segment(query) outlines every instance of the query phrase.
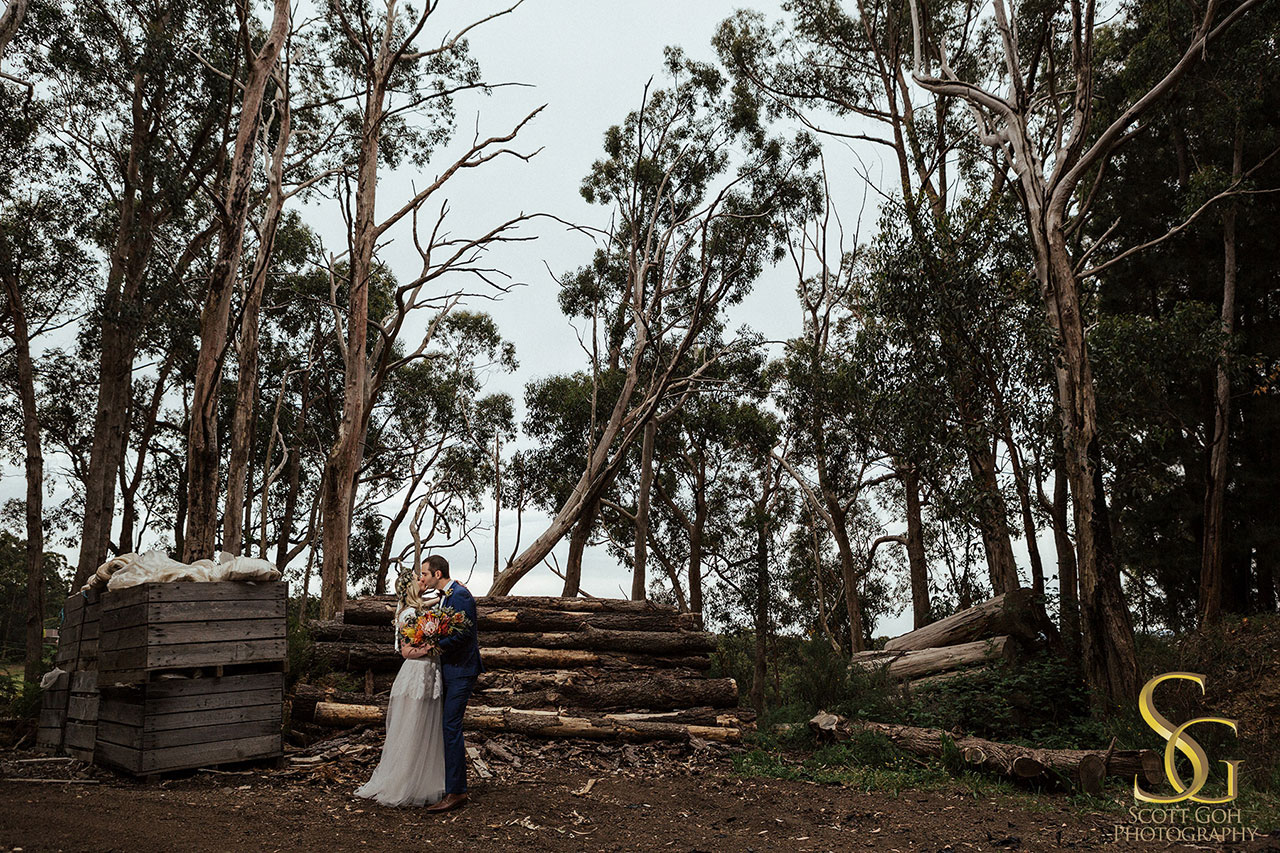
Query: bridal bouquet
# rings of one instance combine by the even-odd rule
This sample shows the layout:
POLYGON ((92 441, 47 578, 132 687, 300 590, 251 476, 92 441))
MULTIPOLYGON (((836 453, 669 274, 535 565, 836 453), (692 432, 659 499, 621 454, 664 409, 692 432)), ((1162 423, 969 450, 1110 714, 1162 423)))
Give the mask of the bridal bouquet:
POLYGON ((465 614, 448 607, 434 607, 424 610, 415 612, 412 618, 405 620, 401 628, 401 637, 404 642, 416 647, 429 647, 437 645, 440 639, 467 630, 470 621, 465 614))

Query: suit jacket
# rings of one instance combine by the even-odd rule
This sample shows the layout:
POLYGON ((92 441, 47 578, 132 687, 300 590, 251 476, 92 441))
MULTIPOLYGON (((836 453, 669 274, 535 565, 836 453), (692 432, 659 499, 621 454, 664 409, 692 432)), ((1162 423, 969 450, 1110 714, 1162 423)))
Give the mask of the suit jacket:
POLYGON ((440 605, 465 614, 469 622, 466 629, 439 640, 441 673, 445 680, 464 677, 473 677, 485 671, 479 652, 477 609, 475 599, 465 587, 455 581, 450 588, 448 594, 441 599, 440 605))

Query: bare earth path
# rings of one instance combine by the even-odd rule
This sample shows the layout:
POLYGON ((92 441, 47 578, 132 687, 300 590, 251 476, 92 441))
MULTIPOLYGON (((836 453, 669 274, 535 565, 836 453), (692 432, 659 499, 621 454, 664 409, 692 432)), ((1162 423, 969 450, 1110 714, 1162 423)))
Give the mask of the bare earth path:
MULTIPOLYGON (((1110 815, 1077 813, 1062 798, 975 798, 959 793, 906 791, 897 796, 798 782, 741 778, 721 767, 657 779, 602 777, 586 795, 573 795, 587 783, 589 774, 568 772, 539 780, 474 784, 472 805, 436 818, 417 810, 385 809, 351 797, 348 784, 334 780, 285 781, 266 772, 241 775, 198 775, 145 784, 107 778, 95 785, 19 782, 0 782, 0 850, 147 853, 151 851, 402 851, 406 850, 507 851, 851 851, 1128 850, 1206 849, 1175 846, 1116 844, 1110 840, 1110 815)), ((1259 841, 1239 849, 1280 850, 1274 841, 1259 841)))

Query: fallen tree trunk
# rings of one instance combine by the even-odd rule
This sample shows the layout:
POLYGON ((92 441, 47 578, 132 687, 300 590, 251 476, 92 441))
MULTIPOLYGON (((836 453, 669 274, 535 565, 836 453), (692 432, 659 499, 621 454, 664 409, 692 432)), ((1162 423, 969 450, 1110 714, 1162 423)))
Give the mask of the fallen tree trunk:
MULTIPOLYGON (((676 624, 688 620, 689 614, 682 614, 675 608, 644 601, 618 599, 569 598, 529 596, 485 596, 476 599, 478 611, 555 611, 574 614, 637 614, 669 620, 676 624)), ((348 601, 342 615, 347 624, 391 624, 397 599, 392 595, 365 597, 348 601)))
POLYGON ((1012 636, 1023 642, 1032 642, 1038 639, 1045 628, 1038 614, 1033 590, 1020 588, 998 596, 921 628, 887 641, 884 647, 884 651, 925 650, 938 647, 952 646, 998 635, 1012 636))
POLYGON ((632 709, 667 710, 703 706, 724 708, 737 706, 739 689, 732 678, 683 679, 655 676, 641 681, 612 682, 603 680, 579 684, 571 681, 546 686, 541 689, 523 690, 501 686, 479 687, 477 695, 516 708, 574 707, 597 709, 632 709))
MULTIPOLYGON (((626 653, 607 653, 584 650, 525 648, 481 648, 481 657, 486 667, 496 669, 518 668, 569 669, 594 666, 609 669, 628 669, 639 667, 654 669, 682 668, 692 670, 710 669, 710 659, 705 656, 664 656, 626 653)), ((398 669, 404 658, 388 643, 352 642, 315 642, 314 647, 316 657, 334 669, 349 672, 386 672, 398 669)))
POLYGON ((1136 775, 1141 776, 1147 785, 1155 785, 1164 777, 1160 755, 1152 750, 1050 750, 1005 744, 974 737, 952 737, 941 730, 863 721, 851 721, 837 715, 821 713, 810 720, 810 729, 821 736, 839 740, 846 740, 854 730, 868 730, 882 734, 899 747, 918 755, 941 757, 946 740, 952 741, 967 763, 1009 777, 1023 779, 1065 779, 1079 789, 1091 794, 1100 793, 1104 776, 1115 776, 1131 779, 1136 775))
POLYGON ((856 653, 851 658, 850 667, 870 672, 885 668, 891 677, 901 680, 913 679, 970 665, 1010 659, 1015 654, 1015 647, 1006 636, 945 647, 903 651, 871 651, 856 653))
MULTIPOLYGON (((709 652, 716 647, 715 637, 707 633, 688 631, 658 632, 600 629, 590 625, 583 625, 574 631, 553 633, 497 632, 480 632, 481 649, 502 647, 558 649, 570 649, 607 652, 626 652, 655 655, 668 654, 696 654, 709 652)), ((312 639, 319 642, 387 643, 390 639, 390 626, 359 625, 331 620, 311 623, 312 639)))
POLYGON ((909 681, 906 686, 910 689, 914 690, 939 684, 989 671, 990 666, 977 666, 934 674, 909 681))
MULTIPOLYGON (((478 706, 466 710, 464 720, 465 729, 538 736, 633 741, 664 740, 687 741, 692 737, 723 742, 737 742, 740 738, 740 721, 731 714, 717 714, 710 710, 658 713, 627 713, 585 717, 566 716, 552 711, 532 711, 501 707, 478 706), (703 724, 682 721, 682 717, 708 721, 703 724)), ((381 725, 385 719, 385 708, 376 705, 350 704, 320 701, 314 706, 314 723, 333 727, 352 727, 362 725, 381 725)))

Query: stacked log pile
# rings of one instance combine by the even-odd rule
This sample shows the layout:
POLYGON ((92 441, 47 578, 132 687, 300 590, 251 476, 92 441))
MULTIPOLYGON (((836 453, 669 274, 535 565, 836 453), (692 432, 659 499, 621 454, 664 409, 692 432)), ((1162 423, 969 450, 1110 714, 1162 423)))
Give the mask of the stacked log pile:
MULTIPOLYGON (((715 638, 704 630, 700 616, 647 602, 611 599, 506 596, 477 598, 481 653, 487 671, 480 676, 464 721, 468 729, 542 736, 634 741, 659 740, 737 741, 751 714, 737 709, 738 689, 733 679, 708 677, 715 638)), ((381 723, 390 686, 402 660, 391 644, 395 597, 375 596, 349 602, 342 621, 312 622, 311 630, 317 659, 330 669, 351 674, 365 692, 343 692, 299 685, 292 699, 291 720, 339 726, 381 723)))
POLYGON ((858 653, 852 656, 851 667, 867 672, 882 672, 914 689, 980 671, 997 662, 1015 659, 1019 653, 1053 638, 1054 630, 1037 605, 1034 593, 1029 589, 1017 589, 888 641, 883 649, 858 653))

